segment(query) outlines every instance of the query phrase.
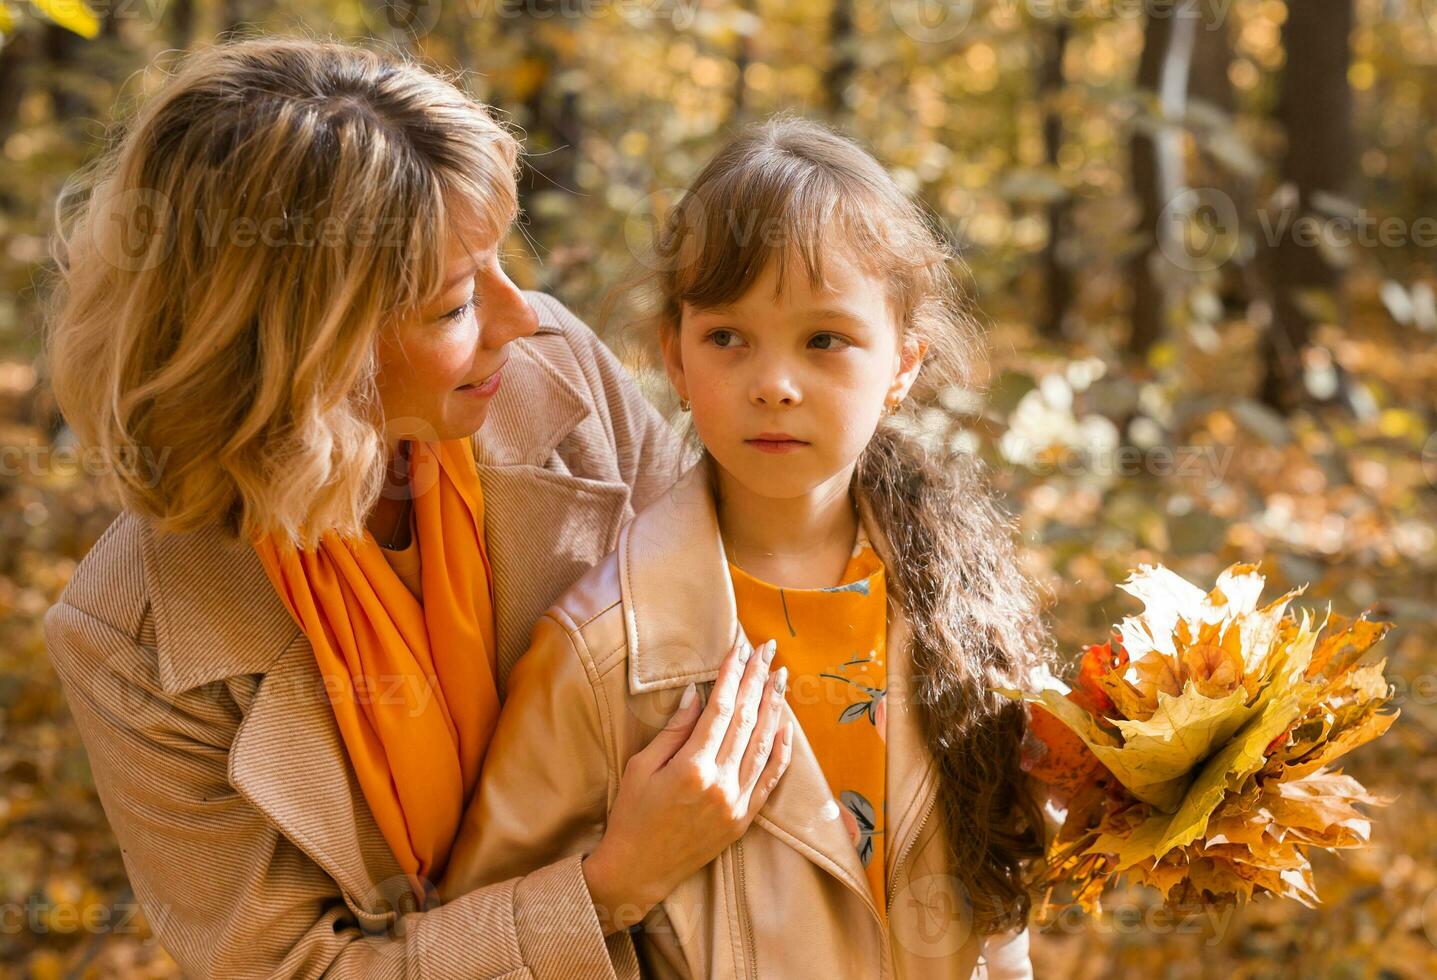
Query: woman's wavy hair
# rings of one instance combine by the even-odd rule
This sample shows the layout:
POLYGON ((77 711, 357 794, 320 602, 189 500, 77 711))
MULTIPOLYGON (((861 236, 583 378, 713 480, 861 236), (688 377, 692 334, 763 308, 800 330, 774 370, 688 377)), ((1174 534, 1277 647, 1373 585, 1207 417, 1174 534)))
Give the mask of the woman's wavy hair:
POLYGON ((219 522, 235 537, 271 533, 300 547, 311 547, 326 530, 356 538, 383 485, 386 450, 376 383, 376 339, 406 313, 436 298, 443 282, 447 231, 461 227, 499 240, 516 216, 518 143, 503 123, 445 76, 392 53, 320 39, 261 37, 220 44, 188 55, 60 196, 53 252, 58 272, 46 338, 46 363, 60 410, 82 443, 101 450, 121 504, 176 532, 219 522))
POLYGON ((992 688, 1022 686, 1054 660, 1033 585, 1020 570, 1010 528, 977 461, 963 455, 941 455, 924 447, 918 417, 934 408, 944 388, 980 389, 983 357, 980 331, 967 308, 954 270, 959 261, 927 211, 904 194, 891 175, 857 143, 818 123, 786 114, 749 127, 718 152, 660 223, 655 240, 634 275, 608 299, 604 316, 621 319, 622 337, 634 360, 656 372, 662 331, 679 330, 683 303, 709 308, 738 301, 773 261, 779 281, 796 260, 815 288, 824 286, 824 252, 833 235, 883 283, 901 332, 927 341, 926 359, 901 412, 884 420, 860 459, 854 479, 891 547, 890 593, 911 625, 915 690, 909 693, 942 776, 940 796, 952 873, 967 889, 975 929, 991 934, 1025 924, 1030 910, 1025 862, 1042 856, 1043 818, 1018 760, 1026 725, 1024 706, 992 692, 992 688))

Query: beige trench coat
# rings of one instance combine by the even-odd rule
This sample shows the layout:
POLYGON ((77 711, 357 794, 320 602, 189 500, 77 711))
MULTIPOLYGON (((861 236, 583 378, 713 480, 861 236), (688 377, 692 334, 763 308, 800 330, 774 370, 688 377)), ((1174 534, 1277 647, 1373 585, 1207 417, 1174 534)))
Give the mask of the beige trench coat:
MULTIPOLYGON (((528 977, 578 980, 637 972, 629 933, 603 937, 576 857, 568 857, 421 912, 365 801, 345 752, 310 644, 287 613, 251 548, 231 543, 217 527, 183 535, 158 535, 148 520, 123 512, 85 558, 44 622, 48 649, 90 757, 97 791, 122 851, 130 881, 159 940, 191 977, 528 977)), ((526 648, 532 625, 560 593, 614 548, 621 527, 672 483, 684 467, 678 440, 591 331, 552 297, 528 293, 541 321, 536 335, 514 342, 502 387, 476 443, 495 582, 501 687, 526 648)))

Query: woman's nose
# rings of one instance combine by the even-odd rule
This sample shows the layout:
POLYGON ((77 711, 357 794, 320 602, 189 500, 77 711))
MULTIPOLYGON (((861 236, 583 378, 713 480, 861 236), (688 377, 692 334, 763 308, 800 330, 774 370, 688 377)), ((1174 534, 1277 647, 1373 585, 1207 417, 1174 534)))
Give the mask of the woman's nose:
POLYGON ((483 346, 494 350, 517 338, 532 335, 537 331, 538 317, 517 286, 501 268, 496 268, 486 289, 484 298, 488 309, 482 326, 483 346))

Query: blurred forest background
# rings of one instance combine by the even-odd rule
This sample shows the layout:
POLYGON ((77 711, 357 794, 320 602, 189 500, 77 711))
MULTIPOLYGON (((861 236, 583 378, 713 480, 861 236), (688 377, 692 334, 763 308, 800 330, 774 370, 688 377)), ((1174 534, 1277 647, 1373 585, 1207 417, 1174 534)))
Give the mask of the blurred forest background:
POLYGON ((64 182, 184 50, 253 29, 381 41, 451 70, 527 134, 526 220, 505 261, 520 285, 549 290, 590 319, 648 241, 655 218, 735 124, 790 108, 833 122, 859 137, 933 210, 967 259, 969 286, 993 342, 990 389, 932 409, 924 424, 933 437, 987 458, 1026 539, 1025 556, 1049 592, 1051 620, 1065 652, 1106 638, 1106 627, 1138 607, 1114 586, 1139 562, 1163 562, 1204 587, 1231 561, 1262 561, 1271 593, 1309 582, 1303 605, 1352 613, 1369 607, 1398 626, 1384 643, 1403 716, 1388 736, 1352 755, 1345 769, 1394 804, 1376 812, 1370 848, 1314 860, 1322 909, 1257 902, 1226 917, 1173 921, 1140 889, 1114 895, 1103 917, 1066 919, 1033 938, 1039 977, 1415 977, 1437 975, 1437 353, 1437 0, 460 0, 402 5, 323 0, 0 0, 0 974, 41 977, 177 976, 138 910, 43 648, 39 619, 114 512, 45 393, 39 341, 53 203, 64 182))

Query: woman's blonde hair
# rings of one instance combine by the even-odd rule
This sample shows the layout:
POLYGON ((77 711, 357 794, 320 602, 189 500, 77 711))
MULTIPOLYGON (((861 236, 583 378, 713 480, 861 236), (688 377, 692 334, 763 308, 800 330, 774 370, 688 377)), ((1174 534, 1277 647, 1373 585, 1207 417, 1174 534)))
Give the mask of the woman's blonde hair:
POLYGON ((447 236, 452 231, 473 229, 475 248, 502 237, 516 215, 518 143, 497 118, 448 79, 398 56, 328 40, 254 37, 191 53, 59 203, 55 256, 59 274, 46 345, 51 382, 62 413, 81 441, 102 451, 121 504, 176 532, 218 522, 235 536, 271 533, 304 548, 328 531, 357 538, 383 484, 386 450, 375 378, 378 333, 440 293, 447 236))
POLYGON ((1031 907, 1024 875, 1043 852, 1043 817, 1019 763, 1026 724, 1024 706, 994 693, 994 688, 1021 686, 1055 658, 1040 619, 1035 590, 1017 561, 1010 526, 976 460, 962 454, 946 458, 926 448, 914 420, 948 388, 977 388, 983 367, 981 333, 966 307, 954 272, 959 259, 927 214, 858 143, 818 123, 786 114, 748 128, 716 153, 665 218, 642 270, 605 305, 608 310, 632 303, 625 331, 639 356, 657 362, 658 334, 680 328, 683 304, 714 307, 736 302, 774 262, 779 290, 786 274, 805 274, 815 288, 825 285, 824 251, 832 243, 844 244, 868 272, 886 284, 890 307, 900 332, 928 343, 923 365, 901 413, 884 420, 857 463, 855 479, 891 547, 890 594, 910 624, 915 686, 910 698, 941 776, 940 795, 951 873, 966 886, 974 929, 989 934, 1025 924, 1031 907))

